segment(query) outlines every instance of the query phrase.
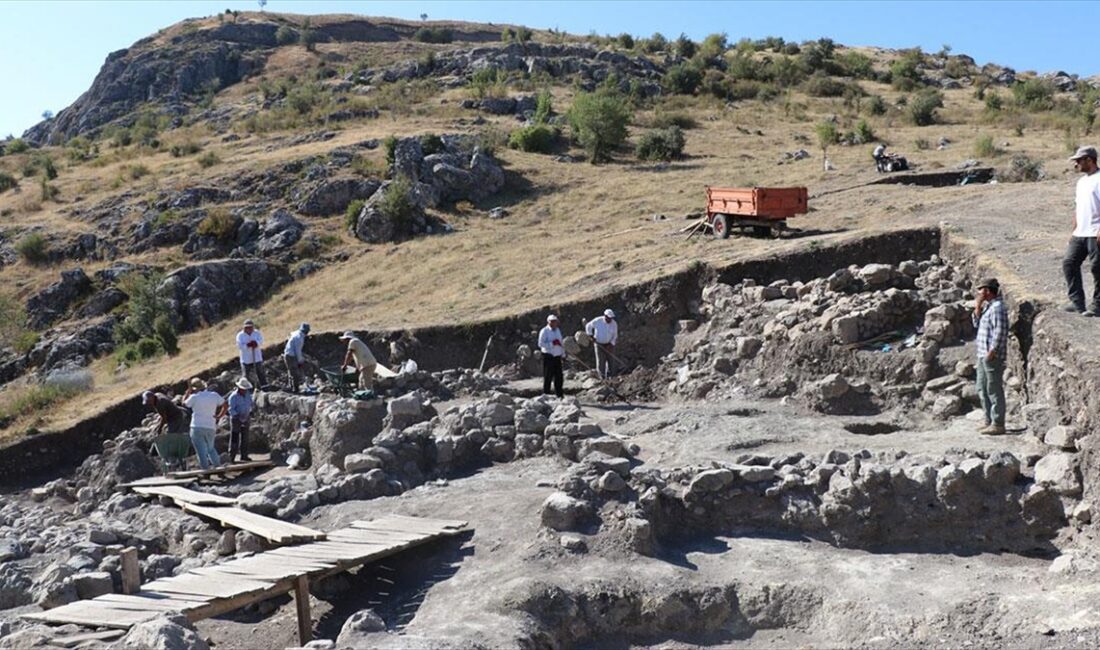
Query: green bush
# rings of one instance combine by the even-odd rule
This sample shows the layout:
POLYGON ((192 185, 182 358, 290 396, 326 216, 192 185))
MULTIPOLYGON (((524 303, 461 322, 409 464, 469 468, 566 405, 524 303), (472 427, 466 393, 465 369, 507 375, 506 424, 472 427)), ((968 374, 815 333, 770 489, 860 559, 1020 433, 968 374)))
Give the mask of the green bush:
POLYGON ((858 52, 850 51, 840 56, 840 63, 849 76, 859 79, 874 79, 874 71, 871 58, 858 52))
POLYGON ((918 66, 923 58, 918 54, 906 54, 892 64, 889 69, 891 82, 894 88, 904 91, 909 91, 914 89, 921 84, 922 78, 918 66))
POLYGON ((547 124, 552 114, 552 94, 548 89, 544 89, 538 93, 536 101, 536 109, 532 119, 534 124, 547 124))
POLYGON ((974 148, 975 155, 979 157, 988 157, 997 155, 1003 152, 999 148, 995 146, 992 136, 988 135, 983 135, 976 140, 974 148))
POLYGON ((824 73, 819 71, 815 73, 803 83, 803 89, 807 94, 817 97, 838 97, 843 95, 848 86, 844 83, 828 76, 824 73))
POLYGON ((46 262, 48 258, 46 237, 39 233, 35 232, 26 234, 15 244, 15 248, 18 254, 27 262, 33 264, 40 264, 46 262))
POLYGON ((391 135, 383 139, 382 145, 386 162, 388 167, 391 169, 395 162, 395 152, 398 141, 398 137, 391 135))
POLYGON ((413 38, 417 41, 426 43, 443 44, 451 43, 453 40, 453 34, 452 30, 440 27, 438 28, 432 28, 422 27, 415 32, 413 38))
POLYGON ((283 25, 278 28, 275 35, 276 41, 278 45, 290 45, 299 41, 299 33, 288 25, 283 25))
POLYGON ((69 140, 66 146, 66 154, 70 162, 74 164, 91 160, 97 157, 99 153, 99 146, 83 136, 78 136, 69 140))
POLYGON ((58 188, 50 184, 45 176, 40 179, 40 197, 41 201, 49 201, 54 199, 58 196, 59 192, 58 188))
POLYGON ((887 110, 887 106, 886 103, 882 97, 878 95, 874 95, 869 99, 867 106, 868 113, 873 116, 880 116, 886 114, 887 110))
POLYGON ((16 347, 28 331, 25 326, 26 320, 25 310, 21 303, 8 293, 0 293, 0 347, 16 347))
POLYGON ((744 55, 740 53, 736 53, 727 58, 727 63, 726 72, 731 79, 736 80, 758 80, 766 77, 770 77, 771 73, 767 67, 763 66, 755 59, 750 56, 744 55))
POLYGON ((702 75, 698 69, 689 64, 678 64, 669 67, 666 72, 662 81, 662 86, 666 92, 673 94, 693 94, 702 80, 702 75))
POLYGON ((611 151, 625 141, 627 134, 627 126, 633 116, 626 99, 615 93, 606 92, 588 93, 581 92, 576 96, 567 116, 571 129, 573 139, 585 149, 591 162, 595 164, 609 159, 611 151))
POLYGON ((209 151, 196 159, 196 161, 202 169, 206 169, 219 164, 221 161, 220 157, 212 151, 209 151))
POLYGON ((139 362, 162 353, 174 354, 178 349, 178 339, 168 300, 161 289, 164 276, 159 271, 146 274, 135 272, 124 276, 119 283, 121 290, 130 297, 126 305, 126 316, 115 328, 114 337, 117 344, 116 359, 121 363, 129 364, 139 362))
POLYGON ((825 149, 839 141, 839 132, 835 123, 829 121, 818 123, 815 127, 815 131, 817 135, 819 144, 825 149))
POLYGON ((729 98, 733 82, 727 75, 716 69, 708 69, 703 76, 700 86, 701 92, 724 100, 729 98))
POLYGON ((909 104, 907 108, 907 114, 911 123, 917 126, 926 126, 936 123, 937 116, 936 109, 943 107, 943 98, 942 94, 936 91, 919 93, 909 104))
POLYGON ((228 240, 235 234, 237 219, 224 208, 212 208, 197 226, 196 229, 197 234, 204 236, 212 236, 221 240, 228 240))
POLYGON ((153 327, 155 340, 166 354, 173 355, 179 352, 178 341, 178 337, 175 326, 167 314, 161 314, 155 318, 153 327))
POLYGON ((757 81, 740 80, 733 83, 729 88, 727 99, 735 101, 742 101, 760 98, 761 94, 765 92, 766 85, 757 81))
POLYGON ((170 156, 178 158, 196 154, 202 151, 202 147, 197 143, 190 141, 174 145, 170 148, 170 156))
POLYGON ((924 138, 918 138, 914 140, 914 144, 915 148, 921 151, 926 151, 932 149, 932 144, 928 139, 924 138))
POLYGON ((1032 111, 1044 111, 1053 108, 1055 88, 1051 82, 1044 79, 1034 78, 1016 84, 1011 88, 1016 106, 1032 111))
POLYGON ((636 145, 635 152, 638 158, 642 160, 658 160, 667 161, 681 157, 685 143, 685 138, 682 130, 676 126, 671 126, 666 128, 649 130, 640 137, 636 145))
POLYGON ((650 54, 654 54, 662 52, 667 49, 669 44, 667 38, 659 32, 655 32, 650 38, 646 39, 642 42, 642 47, 643 51, 650 54))
POLYGON ((675 126, 685 130, 696 128, 698 124, 696 120, 688 114, 681 112, 667 112, 658 110, 655 114, 651 124, 653 128, 661 129, 675 126))
POLYGON ((616 37, 616 43, 621 49, 632 50, 635 46, 635 41, 632 35, 625 32, 616 37))
POLYGON ((682 33, 673 44, 673 51, 679 56, 686 59, 690 59, 696 54, 697 48, 696 43, 689 38, 684 34, 682 33))
POLYGON ((1008 170, 998 172, 998 178, 1005 182, 1037 182, 1043 179, 1045 175, 1041 161, 1031 159, 1025 154, 1017 154, 1012 157, 1008 170))
POLYGON ((18 185, 17 179, 9 173, 0 171, 0 194, 8 190, 16 188, 18 185))
POLYGON ((419 140, 421 146, 422 152, 425 156, 430 155, 444 151, 445 149, 443 141, 438 135, 429 133, 421 136, 419 140))
POLYGON ((16 138, 7 142, 5 145, 4 150, 6 154, 17 154, 25 152, 29 150, 30 146, 27 142, 20 138, 16 138))
POLYGON ((345 213, 345 225, 350 229, 354 229, 358 222, 358 218, 365 204, 365 200, 358 199, 352 201, 347 207, 345 213))
POLYGON ((390 184, 383 193, 380 199, 375 203, 375 207, 381 215, 387 219, 396 227, 401 227, 416 214, 416 205, 411 195, 413 187, 412 182, 403 175, 398 175, 390 184))
POLYGON ((37 384, 21 392, 0 411, 0 419, 4 420, 20 416, 29 416, 40 412, 76 394, 76 390, 61 386, 50 384, 37 384))
POLYGON ((1003 106, 1003 100, 1001 96, 994 92, 989 92, 985 94, 984 99, 985 108, 991 112, 996 112, 1002 110, 1003 106))
POLYGON ((857 123, 854 130, 856 140, 856 144, 863 144, 871 142, 876 139, 873 129, 865 120, 861 119, 857 123))
POLYGON ((533 124, 533 125, 517 129, 511 132, 508 144, 510 148, 533 153, 550 153, 554 146, 557 134, 554 129, 543 124, 533 124))

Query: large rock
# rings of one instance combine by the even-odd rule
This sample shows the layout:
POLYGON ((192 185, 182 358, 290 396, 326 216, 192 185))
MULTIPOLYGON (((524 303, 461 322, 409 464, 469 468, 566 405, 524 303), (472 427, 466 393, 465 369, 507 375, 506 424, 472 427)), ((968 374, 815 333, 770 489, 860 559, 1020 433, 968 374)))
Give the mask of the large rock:
POLYGON ((368 200, 355 222, 354 233, 357 238, 368 243, 383 243, 401 241, 427 234, 437 234, 445 231, 445 224, 436 217, 426 214, 424 209, 438 204, 438 193, 434 186, 422 184, 404 185, 409 188, 403 199, 407 206, 402 215, 387 214, 385 206, 390 205, 395 201, 390 195, 401 190, 402 185, 386 180, 368 200))
POLYGON ((1080 495, 1082 488, 1081 478, 1076 463, 1075 457, 1071 454, 1060 452, 1053 452, 1042 458, 1035 466, 1035 482, 1041 485, 1048 486, 1060 494, 1070 496, 1080 495))
POLYGON ((305 215, 316 216, 324 216, 343 213, 349 204, 356 200, 365 200, 371 197, 380 186, 380 182, 374 179, 365 179, 357 177, 340 177, 325 180, 305 196, 298 205, 298 211, 305 215))
POLYGON ((1060 449, 1072 451, 1076 449, 1076 442, 1080 434, 1075 427, 1064 425, 1057 425, 1047 430, 1044 436, 1043 440, 1046 444, 1060 449))
POLYGON ((274 211, 268 219, 264 222, 257 245, 257 251, 262 255, 270 255, 286 249, 298 242, 304 230, 305 226, 285 209, 280 208, 274 211))
POLYGON ((337 399, 321 399, 317 403, 313 434, 308 442, 314 467, 320 467, 327 463, 343 469, 345 456, 357 453, 370 446, 374 438, 382 429, 383 420, 386 414, 386 404, 381 400, 369 400, 337 399))
POLYGON ((166 277, 160 287, 164 295, 168 297, 170 308, 177 314, 181 330, 185 331, 211 324, 236 313, 247 306, 257 303, 289 279, 286 268, 281 265, 257 259, 229 259, 205 262, 188 266, 175 271, 166 277))
POLYGON ((60 281, 54 283, 30 297, 27 301, 26 306, 28 325, 34 329, 41 329, 63 317, 72 304, 92 290, 92 281, 80 267, 72 270, 62 272, 60 281))
POLYGON ((112 593, 113 589, 113 584, 111 574, 104 571, 96 571, 77 574, 71 577, 70 579, 77 592, 78 597, 82 600, 94 598, 101 595, 112 593))
POLYGON ((209 650, 208 644, 198 635, 190 621, 183 614, 167 614, 145 622, 134 625, 125 636, 112 646, 112 650, 209 650))
POLYGON ((12 562, 2 562, 0 566, 0 610, 26 605, 33 601, 31 592, 32 582, 25 571, 12 562))
POLYGON ((572 531, 580 529, 590 521, 594 514, 592 506, 587 502, 574 498, 563 492, 555 492, 548 497, 543 504, 541 511, 541 524, 549 528, 560 531, 572 531))

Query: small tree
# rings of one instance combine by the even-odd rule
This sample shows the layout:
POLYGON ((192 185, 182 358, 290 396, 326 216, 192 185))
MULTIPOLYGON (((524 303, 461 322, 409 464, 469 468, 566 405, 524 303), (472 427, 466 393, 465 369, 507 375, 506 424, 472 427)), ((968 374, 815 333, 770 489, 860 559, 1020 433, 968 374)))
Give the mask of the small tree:
POLYGON ((263 12, 268 2, 268 0, 257 0, 257 3, 259 7, 261 12, 263 12))
POLYGON ((819 143, 823 151, 823 169, 827 170, 827 150, 829 146, 839 142, 839 134, 835 123, 826 121, 817 124, 815 128, 819 143))
POLYGON ((552 113, 552 96, 549 89, 544 89, 537 95, 536 105, 536 109, 532 119, 534 124, 547 124, 552 113))
POLYGON ((567 115, 573 139, 585 149, 589 156, 590 162, 594 164, 608 160, 611 151, 625 141, 627 134, 627 126, 632 116, 628 103, 621 95, 606 90, 594 93, 581 93, 577 95, 567 115))
POLYGON ((53 111, 49 110, 44 110, 41 115, 43 120, 47 121, 53 119, 54 115, 53 111))
POLYGON ((421 13, 419 16, 420 20, 425 21, 428 19, 428 14, 426 13, 421 13))

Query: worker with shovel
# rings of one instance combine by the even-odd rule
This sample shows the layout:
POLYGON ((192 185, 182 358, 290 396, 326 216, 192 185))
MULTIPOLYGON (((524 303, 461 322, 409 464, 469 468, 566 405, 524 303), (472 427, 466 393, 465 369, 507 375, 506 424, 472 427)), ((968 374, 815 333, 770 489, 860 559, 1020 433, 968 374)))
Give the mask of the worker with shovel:
POLYGON ((266 383, 263 366, 262 346, 264 341, 262 334, 255 326, 252 319, 246 319, 243 324, 243 329, 237 334, 236 341, 239 350, 240 362, 243 377, 253 379, 255 387, 263 387, 266 383))
POLYGON ((588 322, 585 327, 585 333, 593 339, 597 375, 604 380, 611 376, 611 363, 614 350, 618 337, 618 326, 614 312, 609 308, 604 311, 603 315, 588 322))
POLYGON ((377 362, 369 347, 350 330, 340 336, 340 340, 347 342, 347 351, 342 366, 347 369, 353 362, 359 371, 359 389, 372 392, 374 378, 377 362))
POLYGON ((539 332, 538 345, 542 353, 544 378, 543 385, 543 394, 551 394, 551 385, 553 384, 554 393, 560 398, 564 397, 563 385, 564 381, 563 368, 563 361, 565 354, 563 338, 558 319, 554 314, 547 316, 547 325, 539 332))

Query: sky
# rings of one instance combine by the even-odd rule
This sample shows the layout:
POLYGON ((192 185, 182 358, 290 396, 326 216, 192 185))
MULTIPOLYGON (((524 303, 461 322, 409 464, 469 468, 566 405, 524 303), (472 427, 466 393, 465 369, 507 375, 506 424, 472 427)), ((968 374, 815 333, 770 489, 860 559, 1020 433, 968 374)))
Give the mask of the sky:
MULTIPOLYGON (((779 36, 792 42, 827 37, 841 44, 897 48, 918 46, 933 52, 948 44, 956 54, 969 54, 980 64, 993 62, 1017 69, 1043 72, 1059 70, 1087 77, 1100 73, 1100 60, 1092 43, 1100 15, 1099 2, 963 1, 949 2, 829 1, 717 2, 635 0, 566 2, 503 0, 475 2, 464 1, 268 0, 266 11, 305 14, 344 13, 414 19, 425 13, 430 19, 519 24, 535 28, 554 28, 581 35, 591 33, 648 36, 658 31, 671 38, 683 33, 699 41, 709 33, 725 32, 733 43, 743 37, 779 36), (1082 26, 1081 37, 1070 38, 1082 26)), ((253 11, 259 8, 255 0, 113 0, 0 0, 0 136, 18 135, 41 119, 42 111, 60 112, 89 87, 107 55, 184 18, 212 15, 228 9, 253 11)))

